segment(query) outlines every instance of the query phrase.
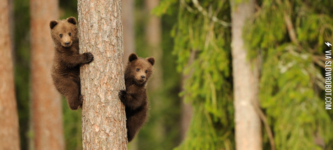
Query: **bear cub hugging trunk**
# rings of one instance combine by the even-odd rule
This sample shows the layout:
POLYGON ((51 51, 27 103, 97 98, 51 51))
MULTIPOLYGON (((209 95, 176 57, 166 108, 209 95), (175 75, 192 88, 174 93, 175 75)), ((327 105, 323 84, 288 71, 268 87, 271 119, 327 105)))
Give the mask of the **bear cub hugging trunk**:
POLYGON ((81 65, 90 63, 93 59, 93 55, 90 53, 79 54, 79 41, 77 33, 77 22, 74 17, 70 17, 65 20, 55 21, 50 21, 51 34, 54 44, 55 50, 55 54, 53 62, 52 71, 52 76, 54 84, 56 88, 60 93, 66 97, 69 107, 73 110, 75 110, 82 106, 82 96, 80 90, 80 67, 81 65))
POLYGON ((151 57, 144 59, 145 58, 140 58, 134 53, 129 56, 129 61, 127 66, 125 70, 125 80, 126 90, 121 90, 119 93, 119 97, 122 102, 125 106, 127 121, 126 125, 127 127, 127 135, 129 143, 134 137, 137 132, 144 123, 146 119, 147 115, 148 108, 148 104, 146 92, 146 84, 152 73, 152 66, 154 65, 155 59, 151 57))

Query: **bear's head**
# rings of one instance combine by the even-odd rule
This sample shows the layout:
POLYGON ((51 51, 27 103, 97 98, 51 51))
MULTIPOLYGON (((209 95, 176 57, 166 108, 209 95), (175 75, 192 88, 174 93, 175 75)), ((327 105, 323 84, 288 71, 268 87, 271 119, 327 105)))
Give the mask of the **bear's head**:
POLYGON ((137 85, 144 85, 150 77, 152 73, 152 68, 155 62, 155 60, 153 57, 149 57, 145 59, 144 58, 140 58, 135 54, 133 53, 129 55, 129 61, 126 70, 125 74, 125 78, 133 79, 131 80, 137 85))
POLYGON ((54 20, 50 22, 51 34, 53 40, 56 45, 60 46, 67 48, 71 46, 72 46, 73 42, 74 42, 78 41, 77 30, 77 22, 75 18, 74 17, 70 17, 65 20, 56 21, 54 20))

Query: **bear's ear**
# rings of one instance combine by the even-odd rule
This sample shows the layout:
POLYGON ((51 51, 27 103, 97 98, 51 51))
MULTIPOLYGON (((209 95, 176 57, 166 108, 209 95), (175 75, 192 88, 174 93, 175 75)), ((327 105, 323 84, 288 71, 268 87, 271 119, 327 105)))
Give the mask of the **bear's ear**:
POLYGON ((147 58, 147 61, 151 63, 152 67, 154 65, 155 61, 156 60, 152 57, 148 57, 150 58, 147 58))
POLYGON ((50 22, 50 28, 53 29, 58 23, 58 22, 53 20, 53 21, 50 22))
POLYGON ((72 23, 70 24, 76 25, 77 23, 76 18, 74 17, 69 17, 68 19, 67 17, 67 22, 72 23))
POLYGON ((138 57, 135 53, 133 53, 129 55, 129 62, 131 62, 139 58, 138 57))

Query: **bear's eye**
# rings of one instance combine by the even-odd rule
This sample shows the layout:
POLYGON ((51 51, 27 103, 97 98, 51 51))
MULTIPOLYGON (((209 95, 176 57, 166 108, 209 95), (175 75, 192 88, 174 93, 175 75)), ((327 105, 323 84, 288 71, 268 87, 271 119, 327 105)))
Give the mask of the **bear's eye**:
POLYGON ((69 31, 69 36, 71 36, 71 33, 69 31))
POLYGON ((145 70, 145 73, 148 73, 148 70, 145 70))
POLYGON ((136 68, 137 73, 140 69, 138 68, 136 68))
POLYGON ((60 36, 61 39, 63 35, 62 34, 58 35, 60 36))

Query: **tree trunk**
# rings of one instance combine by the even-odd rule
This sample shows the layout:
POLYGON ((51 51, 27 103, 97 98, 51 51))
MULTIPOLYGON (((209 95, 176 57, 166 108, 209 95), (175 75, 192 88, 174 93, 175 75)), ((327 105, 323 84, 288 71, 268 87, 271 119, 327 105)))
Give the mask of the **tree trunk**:
POLYGON ((94 149, 120 150, 127 149, 127 140, 126 123, 125 108, 117 96, 120 90, 125 89, 124 80, 124 72, 122 59, 123 57, 123 35, 121 13, 121 0, 108 0, 104 1, 82 0, 78 1, 80 51, 81 53, 86 52, 91 52, 94 56, 94 61, 88 65, 81 66, 81 92, 84 99, 82 113, 82 119, 83 149, 87 150, 94 149))
MULTIPOLYGON (((151 107, 152 105, 151 112, 154 113, 163 110, 163 107, 161 95, 161 88, 163 84, 162 68, 161 63, 162 50, 160 46, 161 40, 161 22, 159 18, 151 14, 151 10, 157 6, 159 2, 159 0, 145 0, 145 8, 147 12, 148 19, 147 24, 145 30, 145 35, 147 44, 147 48, 149 52, 150 56, 154 57, 155 59, 154 69, 154 73, 148 84, 148 89, 150 97, 151 107)), ((163 127, 163 122, 160 121, 162 120, 158 120, 158 121, 154 123, 154 128, 152 133, 156 134, 155 135, 155 141, 158 143, 163 143, 165 135, 163 127)))
MULTIPOLYGON (((181 113, 181 140, 184 141, 186 137, 187 132, 190 126, 190 124, 192 117, 193 113, 192 112, 193 110, 191 104, 186 104, 183 96, 181 106, 182 115, 181 113)), ((190 73, 182 76, 182 90, 186 90, 184 88, 184 84, 185 80, 186 80, 191 76, 192 76, 194 70, 192 69, 191 69, 190 73)), ((187 66, 190 66, 193 62, 195 58, 196 51, 191 50, 190 57, 187 66)))
POLYGON ((13 64, 11 50, 10 32, 9 28, 8 9, 8 1, 6 0, 0 3, 0 22, 2 26, 0 30, 0 48, 1 46, 0 55, 1 56, 0 63, 0 120, 1 124, 0 133, 0 149, 7 150, 19 150, 20 148, 19 137, 18 118, 16 104, 15 92, 14 87, 13 68, 13 64))
MULTIPOLYGON (((156 7, 158 5, 159 1, 160 0, 145 0, 145 5, 146 9, 148 12, 148 20, 145 31, 145 34, 148 45, 148 48, 152 55, 155 59, 154 70, 154 75, 153 75, 149 84, 151 93, 155 93, 158 92, 163 84, 162 68, 161 63, 162 54, 162 50, 160 46, 161 40, 161 22, 159 17, 154 16, 150 13, 152 9, 156 7)), ((154 99, 154 101, 159 101, 155 99, 154 99)))
POLYGON ((63 123, 62 120, 62 109, 61 96, 53 84, 51 76, 51 70, 54 54, 53 42, 51 38, 49 24, 50 20, 58 18, 58 0, 30 0, 31 26, 31 69, 32 103, 32 111, 34 138, 34 148, 37 150, 60 150, 64 149, 63 123))
MULTIPOLYGON (((186 137, 188 129, 189 129, 192 116, 192 106, 190 104, 186 104, 184 101, 184 97, 182 100, 181 107, 181 114, 182 112, 181 117, 181 140, 184 141, 186 137)), ((185 80, 183 76, 183 81, 185 80)))
MULTIPOLYGON (((149 82, 148 87, 149 94, 150 96, 151 107, 151 112, 153 113, 158 112, 164 109, 165 108, 162 102, 161 92, 163 83, 162 68, 161 62, 162 54, 162 50, 160 45, 161 43, 161 19, 151 14, 152 9, 158 6, 159 0, 145 0, 145 8, 147 12, 148 19, 147 24, 145 28, 145 35, 147 44, 147 48, 149 52, 150 56, 155 57, 154 71, 153 75, 149 82)), ((155 122, 154 123, 154 128, 152 133, 155 135, 155 141, 160 144, 163 143, 165 137, 165 132, 162 119, 160 119, 155 122)))
POLYGON ((238 2, 235 0, 231 1, 232 11, 232 54, 233 74, 234 82, 234 98, 235 116, 236 148, 238 150, 262 150, 261 125, 259 116, 255 113, 254 105, 258 105, 259 80, 258 73, 258 67, 255 59, 252 64, 248 59, 247 52, 242 36, 243 32, 243 28, 247 19, 254 13, 254 9, 255 1, 253 0, 238 2))
MULTIPOLYGON (((15 26, 14 21, 14 0, 8 0, 8 7, 9 11, 8 9, 9 13, 8 11, 9 15, 9 24, 10 38, 11 44, 12 56, 15 56, 14 53, 15 55, 14 51, 15 47, 14 40, 14 30, 15 26)), ((15 61, 14 58, 16 57, 12 57, 13 61, 14 63, 15 61)), ((13 64, 15 67, 15 63, 13 64)))
POLYGON ((132 0, 124 0, 122 6, 122 16, 123 28, 124 50, 123 61, 125 65, 123 66, 126 66, 128 62, 128 57, 130 54, 135 52, 135 41, 134 37, 135 33, 134 22, 134 1, 132 0))
MULTIPOLYGON (((126 0, 122 1, 122 16, 123 28, 124 50, 123 61, 124 67, 127 65, 128 61, 128 57, 130 54, 135 52, 135 36, 134 19, 135 13, 134 15, 135 5, 134 0, 126 0)), ((128 149, 131 150, 137 150, 138 148, 138 142, 137 137, 131 141, 132 142, 128 144, 128 149)))

